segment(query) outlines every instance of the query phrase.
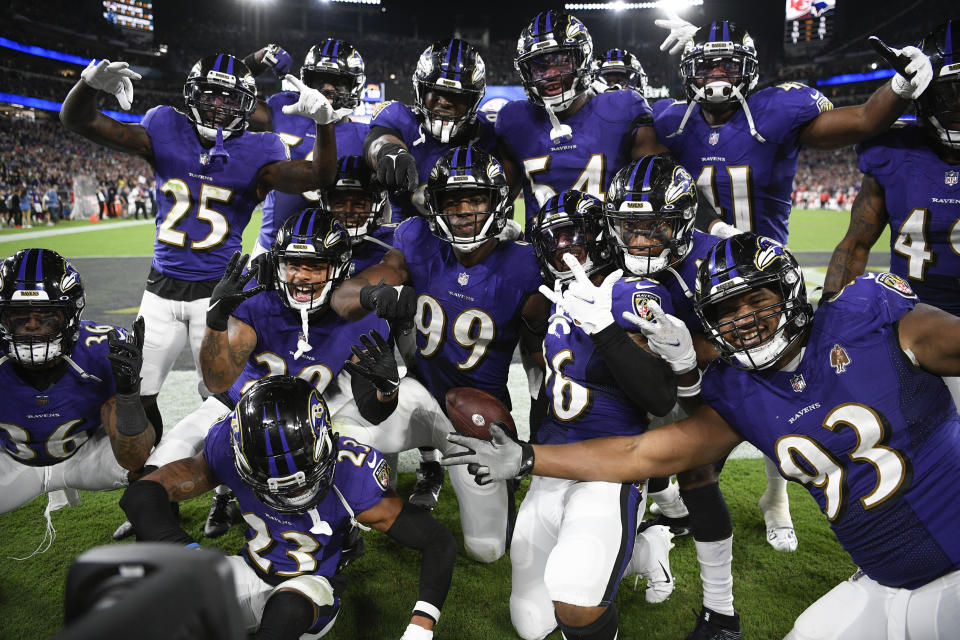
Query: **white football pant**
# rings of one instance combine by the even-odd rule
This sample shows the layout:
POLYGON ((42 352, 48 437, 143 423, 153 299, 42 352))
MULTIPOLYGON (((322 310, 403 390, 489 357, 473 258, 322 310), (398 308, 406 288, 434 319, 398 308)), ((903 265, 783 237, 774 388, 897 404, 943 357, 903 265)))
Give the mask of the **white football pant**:
POLYGON ((636 531, 638 504, 645 504, 646 492, 628 485, 604 482, 584 482, 535 476, 519 509, 511 546, 512 582, 510 601, 511 621, 519 636, 525 640, 541 640, 557 626, 553 602, 557 601, 584 607, 606 606, 611 603, 632 554, 636 531))
POLYGON ((0 453, 0 513, 9 512, 46 493, 69 488, 96 491, 107 491, 125 487, 128 483, 128 472, 116 460, 106 431, 101 426, 71 457, 48 466, 27 466, 5 453, 0 453))
POLYGON ((798 617, 786 640, 948 640, 960 636, 960 571, 954 571, 919 588, 911 590, 883 586, 859 572, 845 582, 838 585, 815 602, 798 617))
POLYGON ((140 394, 144 396, 156 395, 188 339, 193 356, 196 370, 200 376, 199 356, 201 344, 206 327, 206 315, 209 298, 203 298, 189 302, 165 299, 145 290, 138 313, 145 319, 145 329, 141 388, 140 394))

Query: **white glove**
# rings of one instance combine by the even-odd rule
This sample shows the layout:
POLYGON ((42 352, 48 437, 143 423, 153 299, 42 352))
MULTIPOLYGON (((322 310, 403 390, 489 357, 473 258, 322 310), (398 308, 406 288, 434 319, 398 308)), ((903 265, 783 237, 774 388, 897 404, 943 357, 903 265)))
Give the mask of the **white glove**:
POLYGON ((352 113, 352 109, 347 108, 335 110, 327 99, 321 92, 306 85, 298 78, 288 73, 284 78, 299 94, 299 100, 294 104, 282 107, 283 113, 301 115, 312 119, 319 125, 325 125, 337 122, 352 113))
POLYGON ((909 46, 899 50, 893 49, 897 54, 911 58, 905 69, 908 74, 913 73, 913 78, 908 80, 898 73, 891 80, 891 90, 901 98, 909 100, 916 100, 928 86, 933 77, 933 70, 929 58, 917 47, 909 46))
POLYGON ((520 224, 511 218, 507 220, 504 228, 497 237, 502 241, 514 241, 520 238, 523 234, 520 224))
POLYGON ((432 631, 411 623, 409 624, 400 640, 432 640, 433 636, 433 631, 432 631))
POLYGON ((733 226, 718 219, 714 224, 712 224, 709 230, 710 234, 723 239, 729 238, 744 232, 733 226))
POLYGON ((441 466, 467 465, 468 472, 474 475, 475 482, 482 486, 494 482, 513 479, 529 473, 532 469, 533 451, 531 445, 514 440, 496 423, 492 423, 489 428, 492 439, 488 441, 453 433, 446 434, 448 441, 466 449, 465 452, 452 453, 444 455, 441 461, 441 466))
POLYGON ((623 312, 622 317, 626 320, 638 326, 646 338, 651 349, 668 363, 675 374, 680 375, 693 370, 697 364, 696 354, 694 349, 691 335, 685 324, 677 318, 664 312, 660 306, 653 300, 648 300, 646 304, 652 318, 648 319, 642 318, 631 312, 623 312))
POLYGON ((81 73, 81 80, 92 88, 101 91, 114 95, 117 99, 122 109, 127 110, 131 107, 133 98, 133 87, 132 80, 139 80, 143 76, 128 68, 129 64, 125 62, 114 62, 104 59, 97 62, 93 59, 81 73))
POLYGON ((613 324, 612 307, 612 291, 614 284, 623 276, 623 271, 619 269, 609 274, 598 287, 590 281, 579 261, 571 253, 564 253, 562 258, 576 278, 561 295, 543 285, 539 287, 540 292, 564 311, 587 335, 592 335, 613 324))
POLYGON ((674 55, 683 51, 688 42, 692 42, 694 36, 699 28, 675 15, 671 15, 666 19, 656 19, 654 24, 658 27, 670 30, 670 33, 661 44, 660 49, 662 51, 669 49, 669 54, 674 55))

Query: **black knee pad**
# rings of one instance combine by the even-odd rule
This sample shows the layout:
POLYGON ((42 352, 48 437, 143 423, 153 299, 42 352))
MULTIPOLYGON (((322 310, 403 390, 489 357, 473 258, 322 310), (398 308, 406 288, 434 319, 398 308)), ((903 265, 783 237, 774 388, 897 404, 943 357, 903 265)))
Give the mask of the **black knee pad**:
POLYGON ((314 605, 305 595, 291 591, 279 591, 268 599, 261 618, 260 626, 255 636, 256 640, 281 640, 298 637, 307 631, 313 623, 314 617, 314 605))
POLYGON ((567 625, 557 618, 558 625, 563 635, 566 640, 613 640, 617 637, 618 629, 618 614, 615 604, 611 603, 600 617, 586 626, 578 627, 567 625))
POLYGON ((732 535, 732 523, 729 511, 718 484, 715 482, 695 489, 687 490, 681 489, 680 494, 689 512, 690 516, 694 539, 703 542, 710 542, 722 540, 728 538, 732 535))

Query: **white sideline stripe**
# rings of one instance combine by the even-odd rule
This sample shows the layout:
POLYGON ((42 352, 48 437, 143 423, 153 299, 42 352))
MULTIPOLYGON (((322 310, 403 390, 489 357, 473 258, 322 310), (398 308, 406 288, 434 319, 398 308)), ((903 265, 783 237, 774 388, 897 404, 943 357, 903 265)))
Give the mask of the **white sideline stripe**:
POLYGON ((77 234, 103 230, 106 229, 117 229, 131 226, 144 225, 155 225, 156 221, 147 219, 147 220, 123 221, 100 226, 98 223, 93 223, 89 226, 58 228, 53 228, 37 231, 15 234, 6 234, 0 235, 0 242, 9 242, 41 238, 51 236, 77 234))

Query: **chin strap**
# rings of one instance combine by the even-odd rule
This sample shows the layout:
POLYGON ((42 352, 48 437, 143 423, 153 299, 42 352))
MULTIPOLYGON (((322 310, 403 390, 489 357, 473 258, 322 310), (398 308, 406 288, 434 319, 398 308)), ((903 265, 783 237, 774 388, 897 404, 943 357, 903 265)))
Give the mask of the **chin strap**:
POLYGON ((301 323, 301 328, 302 332, 298 339, 297 348, 296 352, 294 354, 294 359, 297 360, 300 356, 313 349, 309 342, 309 314, 307 308, 300 309, 301 323))
POLYGON ((570 126, 560 122, 557 116, 550 107, 545 107, 547 114, 552 126, 550 133, 551 142, 559 142, 572 139, 573 133, 570 126))
MULTIPOLYGON (((737 86, 732 86, 731 93, 739 102, 743 110, 748 123, 751 135, 760 143, 765 143, 766 141, 756 128, 752 115, 746 100, 737 86)), ((695 95, 694 99, 690 101, 678 128, 675 132, 667 136, 667 138, 672 138, 681 134, 685 127, 695 105, 701 102, 705 101, 705 92, 703 88, 693 87, 695 95)))
POLYGON ((101 383, 104 381, 95 375, 87 373, 66 354, 62 354, 61 357, 80 375, 82 379, 91 381, 92 382, 101 383))
POLYGON ((394 248, 390 245, 368 234, 363 237, 362 241, 370 242, 380 246, 385 249, 390 250, 394 248))
POLYGON ((215 140, 215 145, 210 154, 210 159, 217 159, 225 161, 231 156, 224 147, 223 127, 217 127, 216 139, 215 140))
POLYGON ((358 528, 362 531, 369 531, 370 527, 364 525, 357 521, 353 511, 344 497, 337 487, 334 484, 332 487, 336 495, 337 495, 348 514, 350 518, 351 525, 352 525, 358 528))

